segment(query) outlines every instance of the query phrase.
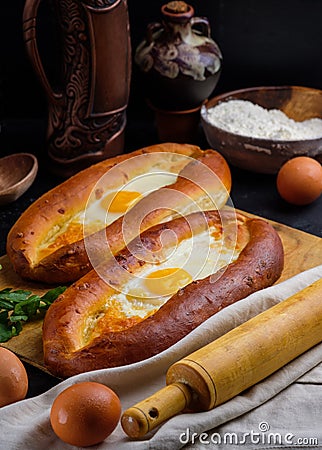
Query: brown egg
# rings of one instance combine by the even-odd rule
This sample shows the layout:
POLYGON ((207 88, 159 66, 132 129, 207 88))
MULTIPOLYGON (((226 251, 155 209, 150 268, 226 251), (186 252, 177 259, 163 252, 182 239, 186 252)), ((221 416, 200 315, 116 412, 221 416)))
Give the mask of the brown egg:
POLYGON ((62 441, 75 446, 85 447, 97 444, 101 442, 112 433, 119 421, 121 413, 121 406, 120 401, 116 393, 105 385, 95 382, 80 382, 67 388, 58 395, 53 403, 50 414, 50 419, 53 430, 62 441))
POLYGON ((28 388, 28 377, 24 366, 18 357, 12 352, 4 347, 0 347, 0 407, 16 402, 25 398, 28 388))
POLYGON ((302 156, 300 157, 296 157, 286 162, 280 169, 277 176, 277 189, 282 198, 288 202, 295 205, 307 205, 317 199, 322 194, 322 165, 316 160, 309 157, 302 156))

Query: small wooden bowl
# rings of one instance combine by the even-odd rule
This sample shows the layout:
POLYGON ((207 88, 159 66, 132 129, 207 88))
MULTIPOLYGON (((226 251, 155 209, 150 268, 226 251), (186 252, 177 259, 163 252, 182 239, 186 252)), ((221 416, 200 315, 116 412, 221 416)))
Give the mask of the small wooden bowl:
POLYGON ((38 169, 38 163, 37 159, 34 155, 27 153, 19 153, 15 154, 9 155, 0 159, 0 205, 4 205, 15 201, 31 186, 36 176, 38 169))
POLYGON ((234 166, 255 172, 272 174, 277 173, 280 167, 289 159, 296 156, 309 156, 322 162, 322 138, 306 140, 295 140, 289 141, 252 138, 231 133, 218 128, 207 120, 207 110, 222 102, 228 101, 233 99, 246 100, 259 105, 267 109, 278 109, 282 111, 289 117, 297 121, 301 121, 315 117, 322 118, 322 90, 295 86, 282 86, 280 87, 260 87, 237 90, 217 96, 208 101, 201 109, 201 121, 207 140, 211 147, 217 150, 234 166))

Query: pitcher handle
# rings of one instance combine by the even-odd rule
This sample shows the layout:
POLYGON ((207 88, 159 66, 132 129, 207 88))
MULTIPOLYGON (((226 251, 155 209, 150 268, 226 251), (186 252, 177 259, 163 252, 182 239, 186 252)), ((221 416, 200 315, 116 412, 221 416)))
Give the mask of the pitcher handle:
POLYGON ((47 94, 52 101, 56 101, 62 98, 62 94, 54 92, 51 87, 47 77, 44 70, 40 57, 37 44, 36 35, 36 26, 37 22, 36 18, 38 10, 39 5, 41 0, 26 0, 23 13, 23 34, 27 52, 32 64, 34 69, 40 80, 47 94))
POLYGON ((209 37, 211 36, 211 33, 209 21, 207 18, 203 17, 192 17, 190 21, 192 27, 196 26, 200 26, 202 32, 204 36, 209 37))
POLYGON ((148 24, 146 32, 146 40, 148 44, 151 44, 153 41, 153 34, 157 31, 161 29, 162 29, 162 24, 158 22, 154 22, 149 24, 148 24))

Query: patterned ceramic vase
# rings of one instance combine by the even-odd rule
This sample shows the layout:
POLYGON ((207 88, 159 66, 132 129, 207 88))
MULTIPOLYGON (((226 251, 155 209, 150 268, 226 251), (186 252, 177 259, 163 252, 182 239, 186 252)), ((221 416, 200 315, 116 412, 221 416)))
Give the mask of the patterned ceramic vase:
POLYGON ((218 46, 212 38, 208 19, 195 17, 193 7, 182 1, 173 1, 162 6, 161 10, 162 16, 162 22, 152 23, 148 25, 145 38, 136 49, 135 60, 143 75, 147 98, 155 107, 167 110, 184 110, 199 107, 212 93, 218 81, 222 65, 222 55, 218 46))

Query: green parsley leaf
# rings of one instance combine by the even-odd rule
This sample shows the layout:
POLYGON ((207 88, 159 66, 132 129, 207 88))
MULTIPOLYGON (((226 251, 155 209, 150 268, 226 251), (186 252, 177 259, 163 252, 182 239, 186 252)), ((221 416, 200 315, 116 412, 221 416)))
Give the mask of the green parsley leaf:
POLYGON ((13 336, 11 326, 7 326, 7 324, 1 323, 0 324, 0 342, 5 342, 7 341, 13 336))
POLYGON ((59 295, 65 291, 66 287, 59 286, 46 292, 43 296, 40 296, 32 293, 31 291, 18 289, 19 290, 12 290, 12 288, 7 288, 0 290, 0 342, 7 342, 11 337, 16 336, 21 332, 23 323, 35 318, 40 317, 41 313, 48 309, 50 305, 54 302, 59 295))

